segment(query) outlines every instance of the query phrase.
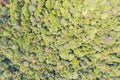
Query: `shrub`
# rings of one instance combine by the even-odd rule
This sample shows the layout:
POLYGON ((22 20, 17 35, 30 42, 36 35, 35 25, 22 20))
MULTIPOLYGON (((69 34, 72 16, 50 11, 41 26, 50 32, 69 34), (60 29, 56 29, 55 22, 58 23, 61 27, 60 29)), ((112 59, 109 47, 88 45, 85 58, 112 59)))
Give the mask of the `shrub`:
POLYGON ((92 80, 116 80, 120 79, 119 71, 120 65, 120 8, 120 4, 119 0, 9 0, 5 4, 0 0, 0 58, 0 79, 3 80, 61 80, 92 80))

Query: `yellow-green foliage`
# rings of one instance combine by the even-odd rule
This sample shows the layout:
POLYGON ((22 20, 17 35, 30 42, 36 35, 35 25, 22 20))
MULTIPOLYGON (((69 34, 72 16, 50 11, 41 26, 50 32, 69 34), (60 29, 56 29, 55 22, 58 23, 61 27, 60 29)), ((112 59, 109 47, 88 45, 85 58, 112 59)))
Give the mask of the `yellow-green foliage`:
POLYGON ((0 4, 0 80, 119 80, 120 78, 120 0, 8 0, 8 4, 4 5, 0 4))

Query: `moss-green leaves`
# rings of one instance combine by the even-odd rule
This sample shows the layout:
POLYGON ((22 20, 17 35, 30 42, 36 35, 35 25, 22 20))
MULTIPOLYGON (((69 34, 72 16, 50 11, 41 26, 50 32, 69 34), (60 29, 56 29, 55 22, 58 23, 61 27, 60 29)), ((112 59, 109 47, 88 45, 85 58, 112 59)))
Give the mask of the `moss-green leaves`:
POLYGON ((28 7, 30 12, 35 11, 36 11, 36 6, 31 4, 30 3, 29 7, 28 7))
POLYGON ((120 51, 119 47, 120 35, 119 30, 120 32, 119 15, 120 10, 119 7, 119 0, 10 0, 10 3, 4 6, 0 5, 0 80, 47 80, 77 80, 100 80, 98 79, 105 80, 119 80, 119 65, 120 61, 119 56, 120 51))
POLYGON ((51 0, 47 0, 45 4, 48 9, 52 8, 51 7, 51 0))
POLYGON ((101 19, 107 19, 108 18, 108 14, 107 13, 103 13, 102 15, 101 13, 101 19))
POLYGON ((26 20, 27 18, 28 20, 29 15, 30 16, 28 8, 28 4, 25 4, 22 8, 22 13, 26 20))

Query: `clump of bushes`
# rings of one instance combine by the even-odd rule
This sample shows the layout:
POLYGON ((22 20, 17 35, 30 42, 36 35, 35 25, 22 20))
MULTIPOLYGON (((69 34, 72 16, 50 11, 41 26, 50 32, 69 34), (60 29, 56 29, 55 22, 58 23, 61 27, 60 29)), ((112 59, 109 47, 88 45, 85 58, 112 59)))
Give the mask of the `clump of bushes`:
POLYGON ((5 4, 0 0, 0 11, 0 79, 3 80, 74 80, 112 80, 116 80, 120 79, 119 71, 120 67, 120 9, 120 4, 119 0, 8 0, 5 4))

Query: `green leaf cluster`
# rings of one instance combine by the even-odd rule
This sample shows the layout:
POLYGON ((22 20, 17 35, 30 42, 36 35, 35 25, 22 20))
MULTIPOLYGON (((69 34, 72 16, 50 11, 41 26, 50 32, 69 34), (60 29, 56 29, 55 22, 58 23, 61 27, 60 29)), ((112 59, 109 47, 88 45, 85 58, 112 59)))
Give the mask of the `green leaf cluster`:
MULTIPOLYGON (((120 78, 120 32, 120 0, 6 0, 8 1, 6 5, 0 4, 0 80, 119 80, 120 78)), ((0 0, 0 2, 4 0, 0 0)))

